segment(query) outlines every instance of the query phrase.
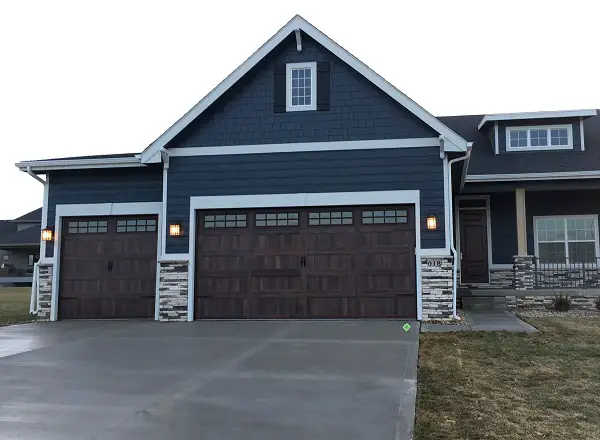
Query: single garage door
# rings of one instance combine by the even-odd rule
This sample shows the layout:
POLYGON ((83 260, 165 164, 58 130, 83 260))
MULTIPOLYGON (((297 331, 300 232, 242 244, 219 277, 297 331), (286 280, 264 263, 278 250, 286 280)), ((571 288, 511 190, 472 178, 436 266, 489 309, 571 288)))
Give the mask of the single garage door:
POLYGON ((157 216, 137 216, 133 217, 105 217, 65 218, 62 225, 62 239, 59 296, 59 319, 82 318, 86 319, 97 318, 103 319, 120 318, 150 318, 154 316, 157 245, 157 216))
POLYGON ((294 208, 258 210, 198 211, 195 280, 195 314, 197 319, 210 318, 356 318, 379 317, 416 318, 415 245, 414 210, 412 206, 364 206, 366 207, 294 208))

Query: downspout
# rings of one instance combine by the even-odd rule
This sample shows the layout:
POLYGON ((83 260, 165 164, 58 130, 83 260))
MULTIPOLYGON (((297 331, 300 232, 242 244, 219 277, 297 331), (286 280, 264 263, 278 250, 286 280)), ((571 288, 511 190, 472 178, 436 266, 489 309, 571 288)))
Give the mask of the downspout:
POLYGON ((30 166, 27 166, 26 171, 26 173, 44 185, 46 184, 46 181, 41 178, 34 173, 32 171, 30 166))
MULTIPOLYGON (((449 233, 450 243, 450 248, 454 261, 453 268, 452 291, 452 309, 453 317, 456 321, 461 319, 457 314, 457 273, 458 263, 457 252, 455 248, 454 237, 454 221, 449 221, 450 229, 449 233)), ((452 175, 451 168, 452 164, 468 159, 471 153, 472 143, 469 141, 466 155, 448 161, 448 171, 449 211, 449 215, 453 216, 453 205, 452 182, 452 175)))

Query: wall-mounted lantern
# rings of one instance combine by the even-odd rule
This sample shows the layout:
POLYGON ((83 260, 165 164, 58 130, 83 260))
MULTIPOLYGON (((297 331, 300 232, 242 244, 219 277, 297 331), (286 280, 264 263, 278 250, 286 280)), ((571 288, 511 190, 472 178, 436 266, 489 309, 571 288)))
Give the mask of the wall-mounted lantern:
POLYGON ((433 215, 428 215, 426 219, 427 229, 430 230, 436 230, 437 228, 437 220, 435 216, 433 215))
POLYGON ((54 238, 54 234, 53 227, 47 227, 43 229, 42 228, 41 235, 42 241, 47 242, 52 242, 54 238))
POLYGON ((177 222, 169 225, 169 235, 171 236, 178 237, 183 235, 183 228, 181 224, 182 223, 177 222))

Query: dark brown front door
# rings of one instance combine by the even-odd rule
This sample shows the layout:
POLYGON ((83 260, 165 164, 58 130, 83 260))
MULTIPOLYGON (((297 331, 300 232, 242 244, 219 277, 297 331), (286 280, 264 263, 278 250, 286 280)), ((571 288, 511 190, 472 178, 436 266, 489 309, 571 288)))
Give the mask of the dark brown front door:
POLYGON ((466 283, 489 283, 488 258, 487 235, 487 223, 486 210, 479 209, 467 210, 460 209, 460 224, 461 282, 466 283))
POLYGON ((81 318, 85 319, 98 318, 104 319, 117 318, 150 318, 154 316, 157 242, 157 216, 138 216, 134 217, 105 217, 65 218, 62 225, 61 267, 59 293, 59 319, 81 318))
POLYGON ((199 211, 197 218, 197 231, 195 290, 195 313, 197 318, 303 318, 416 317, 415 248, 414 214, 412 207, 389 207, 288 208, 275 210, 199 211))

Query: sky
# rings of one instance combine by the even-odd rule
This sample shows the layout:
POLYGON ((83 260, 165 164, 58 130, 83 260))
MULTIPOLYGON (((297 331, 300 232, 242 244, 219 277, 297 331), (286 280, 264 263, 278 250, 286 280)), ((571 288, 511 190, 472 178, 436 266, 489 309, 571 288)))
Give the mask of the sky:
POLYGON ((341 1, 337 0, 267 1, 165 1, 18 1, 0 0, 0 201, 0 219, 14 218, 42 205, 43 185, 13 166, 18 161, 79 155, 140 152, 145 148, 298 13, 433 114, 445 115, 600 108, 600 60, 598 22, 600 2, 571 0, 567 2, 526 0, 480 1, 341 1))

